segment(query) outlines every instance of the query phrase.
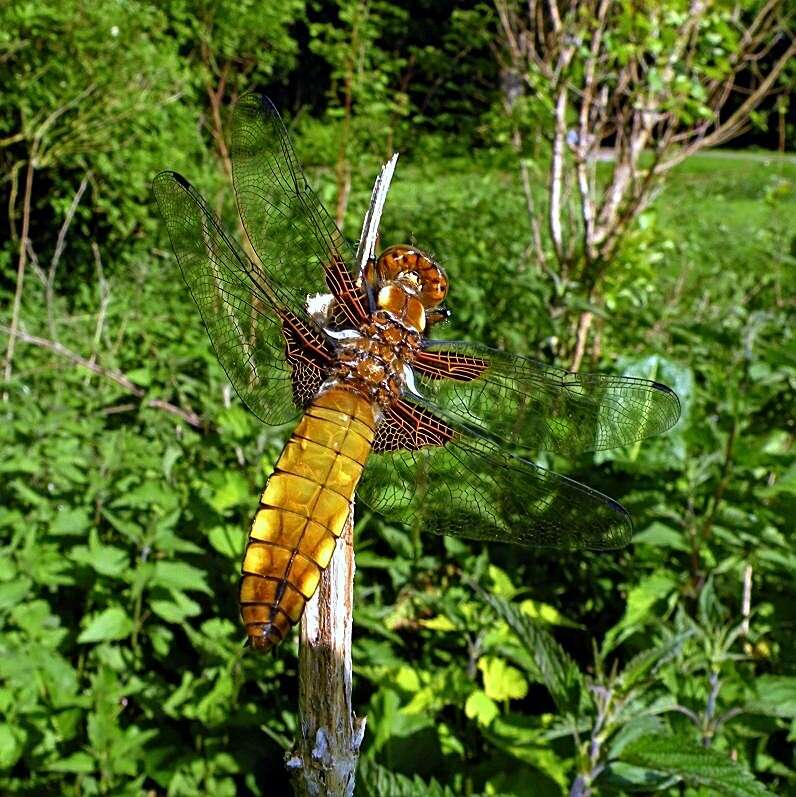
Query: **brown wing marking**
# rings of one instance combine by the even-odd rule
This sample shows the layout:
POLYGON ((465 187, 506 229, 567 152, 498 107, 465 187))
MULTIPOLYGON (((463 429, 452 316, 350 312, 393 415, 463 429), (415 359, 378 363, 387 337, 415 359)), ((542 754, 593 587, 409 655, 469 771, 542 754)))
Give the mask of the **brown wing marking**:
POLYGON ((416 450, 429 446, 442 446, 455 437, 455 431, 429 411, 416 405, 400 400, 385 411, 380 424, 377 428, 372 451, 381 452, 399 450, 416 450))
POLYGON ((426 376, 433 379, 450 379, 462 382, 469 382, 479 377, 489 366, 489 362, 481 358, 461 355, 448 351, 431 352, 422 351, 417 353, 412 364, 413 369, 426 376))
POLYGON ((309 327, 297 316, 283 308, 280 313, 282 324, 282 333, 286 343, 285 354, 292 370, 292 384, 294 399, 297 405, 304 407, 308 406, 316 395, 326 377, 332 361, 332 355, 327 349, 323 337, 309 327))
POLYGON ((327 263, 324 267, 328 288, 336 299, 340 308, 351 325, 356 328, 369 316, 364 303, 362 293, 357 287, 353 277, 342 259, 337 252, 333 250, 331 263, 327 263))

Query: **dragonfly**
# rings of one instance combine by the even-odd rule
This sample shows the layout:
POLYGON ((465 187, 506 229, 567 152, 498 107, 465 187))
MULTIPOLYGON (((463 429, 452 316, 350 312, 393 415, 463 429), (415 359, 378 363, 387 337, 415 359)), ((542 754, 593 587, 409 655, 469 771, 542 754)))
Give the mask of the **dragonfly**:
POLYGON ((432 332, 451 315, 445 304, 449 283, 445 270, 435 259, 412 245, 392 245, 357 270, 355 252, 308 183, 277 109, 267 97, 251 93, 240 98, 233 115, 231 152, 234 193, 252 257, 227 232, 197 190, 179 173, 165 170, 154 179, 154 192, 180 268, 221 365, 245 405, 266 425, 296 423, 263 490, 244 551, 240 589, 240 612, 250 647, 266 652, 286 638, 316 590, 350 514, 354 496, 390 520, 427 531, 477 540, 569 549, 615 549, 632 539, 632 518, 620 503, 589 487, 539 466, 532 459, 538 450, 568 455, 623 446, 669 430, 680 417, 680 400, 669 387, 651 380, 597 373, 572 373, 526 357, 474 343, 436 338, 432 332))

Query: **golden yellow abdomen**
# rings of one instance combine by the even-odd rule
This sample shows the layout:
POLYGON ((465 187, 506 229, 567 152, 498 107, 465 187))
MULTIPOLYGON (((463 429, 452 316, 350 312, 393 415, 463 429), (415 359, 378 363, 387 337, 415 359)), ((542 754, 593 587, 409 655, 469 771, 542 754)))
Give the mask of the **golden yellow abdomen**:
POLYGON ((306 602, 315 592, 323 569, 327 567, 349 515, 351 503, 374 439, 375 408, 367 399, 349 390, 334 388, 317 397, 301 420, 285 446, 261 497, 261 505, 253 521, 243 562, 240 592, 241 615, 253 647, 266 651, 282 640, 301 616, 306 602))

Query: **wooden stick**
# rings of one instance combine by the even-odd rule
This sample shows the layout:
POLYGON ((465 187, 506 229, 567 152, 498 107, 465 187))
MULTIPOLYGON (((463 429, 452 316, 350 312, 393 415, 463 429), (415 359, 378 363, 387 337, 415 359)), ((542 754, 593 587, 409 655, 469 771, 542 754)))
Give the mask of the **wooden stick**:
POLYGON ((352 675, 351 654, 354 562, 353 539, 353 502, 350 515, 329 565, 313 598, 307 603, 300 625, 299 676, 299 734, 287 766, 291 772, 295 797, 350 797, 353 793, 360 746, 365 732, 366 718, 354 715, 351 699, 352 675))
MULTIPOLYGON (((306 606, 301 620, 299 648, 299 734, 285 765, 291 774, 295 797, 352 797, 360 746, 365 733, 366 717, 356 717, 352 705, 352 662, 351 658, 354 560, 353 535, 354 504, 352 500, 348 519, 329 566, 322 575, 318 589, 306 606)), ((383 168, 375 183, 357 251, 357 265, 361 276, 369 258, 374 257, 378 227, 398 157, 396 153, 383 168)))

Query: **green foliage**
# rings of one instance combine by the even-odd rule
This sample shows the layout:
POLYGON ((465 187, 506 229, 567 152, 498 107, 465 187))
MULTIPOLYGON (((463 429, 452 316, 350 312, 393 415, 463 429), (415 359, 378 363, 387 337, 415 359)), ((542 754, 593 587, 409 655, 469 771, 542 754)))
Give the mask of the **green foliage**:
POLYGON ((692 741, 675 736, 656 736, 645 737, 633 742, 624 749, 622 757, 628 763, 654 770, 675 774, 689 785, 704 786, 729 797, 761 797, 772 794, 752 778, 750 774, 725 756, 696 745, 692 741))
MULTIPOLYGON (((352 52, 366 52, 365 62, 355 61, 354 152, 347 230, 354 237, 390 130, 404 150, 384 219, 383 244, 411 240, 434 253, 449 271, 453 317, 441 335, 476 339, 553 362, 571 347, 574 320, 586 303, 582 286, 555 277, 533 260, 523 188, 505 152, 469 151, 473 139, 507 140, 489 109, 496 69, 487 50, 492 11, 483 5, 397 8, 388 4, 128 4, 14 3, 0 7, 1 295, 9 307, 15 286, 26 163, 34 157, 30 251, 20 328, 56 340, 91 364, 126 375, 136 390, 80 368, 58 351, 19 341, 7 398, 0 398, 0 791, 7 795, 288 794, 283 758, 296 732, 296 638, 265 659, 245 652, 235 603, 239 560, 255 503, 288 430, 264 427, 243 408, 226 383, 156 218, 148 182, 164 166, 188 172, 224 212, 229 194, 209 90, 226 100, 256 83, 283 92, 286 85, 333 97, 327 115, 299 115, 296 145, 331 208, 336 200, 330 172, 339 154, 341 88, 352 52), (88 186, 69 227, 51 293, 45 277, 77 187, 85 176, 88 186), (199 427, 163 410, 163 402, 199 414, 199 427), (352 51, 351 29, 364 37, 352 51)), ((686 162, 632 232, 606 272, 583 367, 656 379, 675 386, 683 402, 683 419, 667 437, 570 462, 539 452, 539 461, 617 497, 632 510, 637 529, 632 548, 611 554, 530 551, 472 544, 393 526, 358 507, 353 702, 368 719, 356 793, 386 795, 786 794, 796 785, 796 611, 792 519, 796 514, 796 318, 796 165, 764 154, 717 152, 686 162)), ((712 59, 726 57, 732 30, 718 30, 712 59)), ((682 112, 699 113, 699 97, 687 86, 682 112)), ((534 160, 531 173, 540 193, 546 166, 534 160)))

